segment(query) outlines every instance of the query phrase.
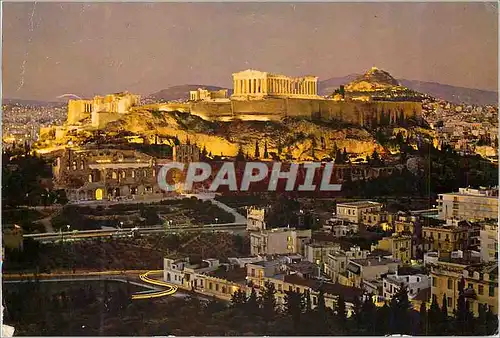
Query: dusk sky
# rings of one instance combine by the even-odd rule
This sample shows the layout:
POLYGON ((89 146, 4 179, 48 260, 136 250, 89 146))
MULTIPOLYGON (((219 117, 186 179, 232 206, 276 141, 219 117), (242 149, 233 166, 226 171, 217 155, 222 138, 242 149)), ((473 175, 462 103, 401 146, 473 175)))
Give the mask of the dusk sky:
POLYGON ((374 65, 389 72, 395 77, 435 82, 478 89, 497 90, 498 58, 498 19, 496 3, 353 3, 349 4, 337 3, 156 3, 148 4, 126 3, 3 3, 3 97, 54 101, 58 95, 70 93, 84 97, 127 90, 144 95, 175 85, 194 84, 232 86, 231 73, 250 68, 293 76, 310 74, 318 76, 320 81, 328 78, 364 72, 374 65))

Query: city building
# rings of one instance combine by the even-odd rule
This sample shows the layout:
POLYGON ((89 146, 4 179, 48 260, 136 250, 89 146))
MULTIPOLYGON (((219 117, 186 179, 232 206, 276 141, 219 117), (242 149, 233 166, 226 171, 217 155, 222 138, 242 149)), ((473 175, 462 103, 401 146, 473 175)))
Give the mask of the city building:
POLYGON ((194 144, 190 144, 189 141, 187 144, 175 145, 173 148, 173 158, 174 162, 186 163, 195 162, 200 162, 200 150, 198 146, 194 144))
POLYGON ((214 91, 210 91, 206 89, 200 88, 198 88, 198 89, 194 91, 190 91, 190 101, 211 101, 228 100, 228 91, 227 89, 223 89, 214 91))
POLYGON ((293 254, 295 253, 304 254, 304 246, 311 241, 311 230, 301 230, 290 228, 275 228, 277 229, 262 230, 258 232, 250 232, 250 241, 251 255, 260 255, 264 254, 268 255, 275 254, 293 254))
POLYGON ((498 262, 494 262, 479 264, 463 259, 454 259, 440 260, 431 266, 431 274, 432 284, 431 289, 432 295, 436 295, 440 308, 442 305, 443 294, 446 298, 448 311, 451 316, 456 308, 459 295, 459 283, 463 277, 465 281, 465 287, 464 294, 474 315, 478 317, 480 304, 489 306, 494 314, 498 314, 498 262))
POLYGON ((484 262, 489 262, 498 260, 498 226, 495 222, 490 224, 481 224, 480 235, 480 244, 481 260, 484 262))
POLYGON ((329 231, 335 237, 343 237, 352 234, 357 233, 359 229, 359 225, 356 223, 352 223, 339 218, 331 218, 325 222, 322 228, 329 231))
POLYGON ((327 260, 328 255, 332 254, 334 252, 341 250, 340 244, 336 243, 326 244, 322 244, 310 243, 305 245, 305 259, 310 262, 314 263, 320 266, 322 271, 324 271, 323 267, 327 260))
POLYGON ((370 211, 368 212, 364 212, 362 218, 362 223, 367 227, 380 227, 385 230, 389 230, 392 229, 392 225, 394 217, 394 215, 386 211, 376 211, 372 212, 370 211))
POLYGON ((91 118, 93 128, 94 127, 102 127, 104 114, 109 114, 113 116, 113 120, 117 118, 117 114, 123 114, 129 112, 130 108, 140 104, 140 96, 128 93, 129 92, 123 92, 121 93, 111 94, 104 96, 96 96, 90 100, 68 100, 68 111, 67 124, 75 124, 86 118, 91 118))
POLYGON ((283 306, 285 302, 286 291, 293 291, 301 293, 310 292, 312 309, 316 307, 318 303, 319 288, 321 287, 324 291, 325 305, 330 308, 334 308, 339 295, 344 297, 348 314, 349 317, 353 310, 353 304, 356 298, 362 297, 363 293, 361 289, 333 283, 325 282, 322 280, 311 277, 310 269, 304 269, 309 273, 303 273, 303 267, 297 268, 297 264, 285 266, 280 260, 273 260, 255 263, 247 265, 247 294, 248 296, 253 288, 259 296, 266 283, 271 283, 275 286, 277 304, 283 306))
POLYGON ((158 186, 156 175, 158 169, 155 160, 152 156, 132 150, 127 150, 108 148, 98 148, 72 149, 68 148, 56 155, 53 168, 53 172, 56 186, 66 190, 66 194, 69 200, 95 200, 127 198, 141 199, 150 196, 162 196, 162 192, 158 186))
POLYGON ((431 284, 431 278, 428 276, 423 274, 407 275, 398 275, 397 273, 388 275, 383 278, 383 296, 386 300, 390 300, 403 286, 407 288, 409 298, 414 298, 421 291, 430 288, 431 284))
POLYGON ((354 202, 338 203, 336 207, 336 215, 337 217, 353 223, 362 223, 364 213, 368 213, 377 212, 381 211, 383 206, 381 203, 369 201, 357 201, 359 202, 354 202))
POLYGON ((385 251, 390 252, 393 258, 400 261, 404 263, 409 263, 412 258, 412 237, 407 235, 402 235, 395 233, 389 237, 385 237, 378 241, 377 245, 372 245, 372 250, 381 250, 385 251))
POLYGON ((381 279, 382 275, 389 273, 395 273, 402 262, 391 259, 380 257, 375 258, 369 257, 364 259, 352 259, 348 262, 345 273, 340 273, 338 279, 340 284, 348 286, 352 286, 361 288, 363 280, 374 280, 381 279))
POLYGON ((345 272, 348 264, 349 260, 354 259, 366 259, 370 253, 369 250, 361 250, 360 246, 355 246, 346 251, 342 250, 335 251, 327 255, 327 259, 324 268, 325 273, 332 281, 337 282, 340 274, 345 272))
POLYGON ((394 229, 396 233, 402 234, 411 235, 415 234, 418 228, 419 222, 419 218, 417 215, 413 215, 408 213, 398 213, 395 218, 394 223, 394 229))
POLYGON ((283 75, 274 74, 250 69, 233 74, 233 93, 232 98, 241 98, 245 99, 252 98, 261 98, 269 96, 297 98, 320 98, 317 93, 317 84, 318 78, 314 76, 308 76, 297 78, 293 78, 283 75))
POLYGON ((498 219, 499 208, 498 203, 498 188, 496 187, 491 189, 487 188, 472 189, 470 188, 460 188, 458 193, 453 193, 439 194, 437 202, 438 203, 439 217, 442 219, 451 219, 449 218, 464 220, 498 219))
POLYGON ((266 208, 263 208, 251 207, 247 209, 247 231, 253 231, 266 230, 267 227, 265 219, 266 213, 266 208))
POLYGON ((473 245, 477 245, 479 241, 479 226, 471 224, 465 221, 455 221, 450 219, 445 222, 438 220, 426 219, 426 225, 422 226, 422 240, 424 253, 426 251, 448 251, 465 250, 473 245))

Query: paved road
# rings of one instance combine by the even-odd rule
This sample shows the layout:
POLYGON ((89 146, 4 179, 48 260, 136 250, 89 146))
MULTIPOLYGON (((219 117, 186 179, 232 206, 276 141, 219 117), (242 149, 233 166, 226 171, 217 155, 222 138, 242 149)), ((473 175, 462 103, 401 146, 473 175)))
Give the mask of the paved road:
POLYGON ((218 231, 230 232, 240 234, 245 233, 246 229, 246 223, 227 223, 223 224, 209 224, 194 226, 188 226, 168 228, 161 226, 139 228, 132 230, 132 229, 96 230, 88 230, 69 232, 59 232, 35 234, 27 234, 23 236, 26 238, 31 238, 38 241, 46 242, 50 242, 68 240, 79 240, 97 237, 129 237, 134 232, 141 235, 145 234, 160 233, 171 233, 195 231, 209 232, 218 231))

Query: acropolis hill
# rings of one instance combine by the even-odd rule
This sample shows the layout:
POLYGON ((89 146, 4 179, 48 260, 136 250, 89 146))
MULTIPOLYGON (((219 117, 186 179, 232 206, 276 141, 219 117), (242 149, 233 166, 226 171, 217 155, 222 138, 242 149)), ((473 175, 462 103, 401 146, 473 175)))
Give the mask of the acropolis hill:
MULTIPOLYGON (((317 95, 317 77, 311 76, 296 78, 254 70, 247 70, 233 74, 233 94, 229 98, 226 91, 211 92, 201 89, 191 92, 188 102, 158 104, 141 107, 165 111, 177 111, 191 113, 209 121, 220 120, 225 121, 233 119, 250 120, 269 120, 278 121, 286 117, 299 117, 309 119, 336 120, 363 126, 382 123, 395 124, 399 121, 409 118, 418 118, 421 112, 421 106, 418 102, 371 101, 369 96, 364 95, 348 98, 343 97, 325 98, 317 95)), ((92 100, 70 100, 68 107, 68 124, 73 125, 90 117, 92 126, 99 129, 127 112, 133 112, 140 102, 138 96, 126 93, 121 93, 102 97, 96 97, 92 100)), ((390 77, 390 85, 397 87, 397 81, 390 77)))
MULTIPOLYGON (((154 135, 196 139, 214 153, 235 154, 240 146, 251 152, 256 139, 269 139, 269 148, 276 148, 280 142, 276 137, 280 128, 284 131, 279 137, 283 140, 291 133, 302 133, 329 140, 325 148, 317 152, 328 154, 335 143, 357 153, 371 153, 378 145, 367 131, 379 126, 396 127, 409 120, 419 121, 422 104, 408 100, 372 99, 374 93, 381 93, 380 89, 399 92, 403 90, 387 72, 381 77, 379 71, 373 67, 363 78, 363 88, 354 87, 355 91, 345 90, 345 93, 324 97, 318 95, 318 78, 313 76, 295 78, 254 70, 247 70, 233 74, 233 92, 230 96, 227 89, 210 91, 202 88, 191 91, 184 101, 163 103, 141 104, 139 96, 127 92, 95 97, 90 100, 70 100, 68 104, 68 118, 65 125, 41 129, 41 146, 46 148, 69 143, 78 144, 89 135, 100 130, 113 134, 123 131, 154 140, 154 135), (275 126, 274 135, 263 135, 255 124, 267 120, 275 126), (373 82, 373 88, 367 88, 367 83, 373 82), (350 131, 345 129, 340 125, 351 126, 350 131)), ((312 145, 298 139, 292 142, 293 156, 302 157, 312 145)))

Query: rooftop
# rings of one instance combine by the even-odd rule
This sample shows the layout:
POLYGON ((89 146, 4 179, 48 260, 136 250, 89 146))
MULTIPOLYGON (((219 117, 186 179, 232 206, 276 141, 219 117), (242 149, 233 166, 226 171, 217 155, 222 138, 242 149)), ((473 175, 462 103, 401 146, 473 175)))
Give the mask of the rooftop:
POLYGON ((356 259, 352 259, 351 261, 362 266, 375 266, 386 265, 392 263, 397 263, 398 261, 381 257, 376 258, 356 259))
POLYGON ((369 201, 355 201, 357 202, 352 202, 338 203, 337 206, 352 207, 361 208, 365 207, 378 206, 382 206, 382 204, 377 202, 369 201))
POLYGON ((310 288, 315 291, 318 291, 321 287, 326 294, 335 295, 342 295, 347 302, 353 302, 356 297, 361 297, 363 293, 362 289, 351 287, 346 286, 336 283, 325 283, 315 279, 309 279, 303 278, 295 274, 287 275, 284 277, 284 281, 291 284, 305 286, 310 288))
POLYGON ((205 273, 206 275, 211 276, 212 276, 230 281, 236 283, 245 281, 247 272, 245 268, 240 268, 238 267, 225 269, 227 268, 223 266, 217 269, 217 270, 205 273))

